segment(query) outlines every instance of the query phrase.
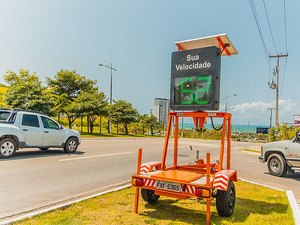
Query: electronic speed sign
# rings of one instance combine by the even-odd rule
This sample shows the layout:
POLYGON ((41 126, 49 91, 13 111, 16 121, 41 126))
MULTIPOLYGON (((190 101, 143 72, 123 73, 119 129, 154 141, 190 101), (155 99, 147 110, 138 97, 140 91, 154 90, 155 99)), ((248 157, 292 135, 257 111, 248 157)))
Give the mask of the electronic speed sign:
POLYGON ((219 110, 220 81, 220 74, 221 56, 220 49, 214 46, 210 47, 174 52, 172 54, 171 77, 171 89, 170 108, 173 110, 219 110))

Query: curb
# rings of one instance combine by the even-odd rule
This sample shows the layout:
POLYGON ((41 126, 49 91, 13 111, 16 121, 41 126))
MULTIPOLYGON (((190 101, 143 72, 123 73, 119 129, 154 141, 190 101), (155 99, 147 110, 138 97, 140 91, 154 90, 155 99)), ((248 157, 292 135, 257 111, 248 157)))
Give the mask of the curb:
POLYGON ((238 178, 239 180, 247 182, 253 184, 265 187, 279 191, 284 192, 285 192, 285 190, 278 188, 272 186, 266 185, 259 183, 247 180, 248 179, 238 178))
POLYGON ((300 210, 299 208, 293 192, 289 190, 287 190, 286 193, 287 196, 291 206, 293 215, 294 216, 295 224, 296 225, 300 225, 300 210))
POLYGON ((78 203, 85 200, 103 195, 108 193, 115 192, 129 187, 131 186, 130 182, 128 185, 128 182, 125 182, 121 184, 116 184, 117 187, 114 188, 106 191, 101 192, 91 195, 74 200, 64 203, 53 206, 35 211, 30 212, 14 218, 8 219, 4 221, 0 222, 0 225, 5 225, 9 224, 28 218, 30 218, 37 215, 55 210, 57 209, 66 207, 76 203, 78 203))
POLYGON ((292 210, 293 215, 295 223, 295 225, 300 225, 300 210, 298 204, 294 195, 293 191, 289 190, 285 190, 271 186, 262 184, 260 183, 254 182, 241 178, 239 178, 239 180, 247 182, 253 184, 262 186, 276 190, 284 192, 286 192, 287 197, 292 210))

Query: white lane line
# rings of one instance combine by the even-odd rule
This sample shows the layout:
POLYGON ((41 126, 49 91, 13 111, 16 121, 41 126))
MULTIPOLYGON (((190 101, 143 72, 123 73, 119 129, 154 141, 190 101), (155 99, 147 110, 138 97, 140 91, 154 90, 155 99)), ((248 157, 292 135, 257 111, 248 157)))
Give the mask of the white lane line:
POLYGON ((119 155, 131 154, 134 152, 123 152, 121 153, 117 153, 107 154, 97 155, 82 157, 73 158, 63 159, 57 160, 60 161, 68 161, 77 160, 86 159, 100 157, 114 156, 119 155))

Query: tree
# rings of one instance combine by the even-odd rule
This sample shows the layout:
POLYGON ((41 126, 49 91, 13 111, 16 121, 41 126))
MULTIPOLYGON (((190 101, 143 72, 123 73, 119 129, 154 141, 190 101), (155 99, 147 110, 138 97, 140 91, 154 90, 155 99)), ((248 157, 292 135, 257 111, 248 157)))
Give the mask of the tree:
POLYGON ((145 115, 139 115, 138 117, 138 121, 142 129, 142 133, 144 136, 145 132, 145 128, 147 127, 147 123, 149 116, 148 114, 143 114, 145 115))
POLYGON ((79 74, 74 70, 59 70, 53 79, 47 77, 47 82, 52 92, 56 97, 56 107, 55 109, 58 114, 62 113, 66 114, 68 118, 69 128, 71 128, 73 123, 80 115, 76 103, 74 103, 75 99, 79 96, 81 92, 92 92, 98 89, 95 87, 96 81, 90 80, 79 74))
POLYGON ((151 128, 150 129, 151 134, 153 137, 154 133, 154 129, 156 129, 160 127, 161 125, 160 121, 159 123, 157 117, 153 115, 150 115, 146 120, 147 127, 151 128))
POLYGON ((124 128, 126 134, 128 134, 128 124, 129 124, 136 121, 138 114, 137 110, 134 108, 133 108, 132 104, 124 100, 118 100, 113 102, 115 103, 112 105, 111 106, 109 110, 109 118, 113 123, 118 124, 122 124, 124 128))
POLYGON ((107 116, 108 112, 108 107, 107 109, 108 104, 106 100, 106 98, 103 92, 98 92, 98 90, 95 90, 91 92, 81 92, 77 97, 74 102, 74 105, 76 105, 77 111, 79 113, 82 115, 86 115, 88 119, 88 123, 90 128, 90 132, 93 133, 94 124, 97 118, 97 116, 107 116))
POLYGON ((36 73, 31 73, 27 70, 20 69, 18 74, 12 71, 7 71, 5 75, 4 74, 4 79, 9 85, 7 92, 5 94, 5 100, 7 104, 13 108, 20 108, 29 110, 33 110, 43 112, 47 114, 51 114, 51 109, 54 103, 52 97, 49 93, 49 90, 42 86, 38 76, 36 73))

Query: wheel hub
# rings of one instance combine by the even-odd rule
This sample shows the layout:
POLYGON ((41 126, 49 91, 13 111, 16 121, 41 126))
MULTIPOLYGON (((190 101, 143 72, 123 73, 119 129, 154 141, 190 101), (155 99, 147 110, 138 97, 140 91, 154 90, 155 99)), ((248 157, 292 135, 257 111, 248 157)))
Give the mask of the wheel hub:
POLYGON ((280 170, 280 166, 281 166, 279 161, 276 159, 272 159, 271 164, 271 168, 274 172, 278 172, 280 170))
POLYGON ((4 142, 1 146, 1 153, 6 156, 8 156, 12 154, 14 150, 14 145, 10 142, 4 142))
POLYGON ((76 148, 76 142, 72 140, 73 141, 70 141, 68 145, 69 149, 69 150, 74 151, 76 148))

